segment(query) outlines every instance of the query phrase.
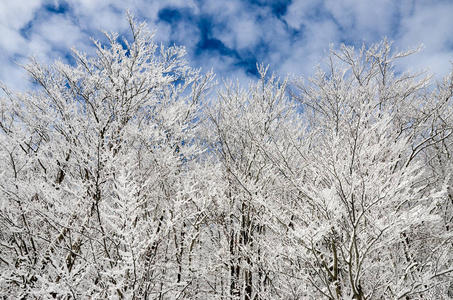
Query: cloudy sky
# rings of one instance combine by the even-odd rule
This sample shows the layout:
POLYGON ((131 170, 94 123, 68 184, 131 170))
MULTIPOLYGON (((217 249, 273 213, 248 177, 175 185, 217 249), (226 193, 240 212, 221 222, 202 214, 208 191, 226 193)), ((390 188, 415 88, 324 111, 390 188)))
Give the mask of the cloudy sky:
POLYGON ((412 68, 416 70, 427 68, 439 78, 447 74, 453 60, 453 33, 452 29, 453 1, 449 0, 316 0, 119 0, 0 0, 0 80, 16 90, 30 88, 22 70, 17 64, 25 64, 28 56, 35 55, 39 61, 49 64, 58 59, 71 64, 70 48, 74 46, 79 50, 89 52, 93 50, 90 38, 103 39, 99 29, 114 30, 125 36, 129 33, 124 12, 128 9, 141 21, 146 20, 150 27, 157 30, 155 41, 167 45, 176 44, 185 46, 188 53, 187 59, 192 66, 201 67, 206 71, 212 68, 219 79, 223 77, 236 78, 247 81, 256 76, 256 62, 269 64, 271 69, 283 77, 288 73, 310 75, 324 56, 331 43, 337 47, 342 43, 359 47, 364 43, 368 45, 381 41, 384 36, 393 41, 395 46, 402 50, 424 43, 424 51, 406 60, 399 68, 412 68))

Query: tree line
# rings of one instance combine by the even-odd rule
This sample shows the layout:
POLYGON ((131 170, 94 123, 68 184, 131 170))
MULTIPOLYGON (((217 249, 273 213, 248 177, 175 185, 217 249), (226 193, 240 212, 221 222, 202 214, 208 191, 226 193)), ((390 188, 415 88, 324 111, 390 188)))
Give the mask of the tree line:
POLYGON ((263 65, 257 66, 260 78, 246 86, 226 80, 222 87, 217 86, 212 73, 203 74, 186 63, 184 47, 157 47, 146 24, 128 16, 132 37, 129 41, 106 31, 107 46, 95 40, 96 54, 90 56, 73 48, 74 66, 56 62, 48 67, 31 58, 24 68, 29 78, 41 88, 21 94, 1 85, 5 96, 0 99, 0 296, 7 299, 146 299, 450 299, 453 295, 453 251, 452 247, 453 195, 452 187, 453 73, 438 82, 424 72, 396 73, 393 63, 419 50, 399 52, 387 41, 358 49, 344 45, 331 50, 314 76, 279 79, 263 65))

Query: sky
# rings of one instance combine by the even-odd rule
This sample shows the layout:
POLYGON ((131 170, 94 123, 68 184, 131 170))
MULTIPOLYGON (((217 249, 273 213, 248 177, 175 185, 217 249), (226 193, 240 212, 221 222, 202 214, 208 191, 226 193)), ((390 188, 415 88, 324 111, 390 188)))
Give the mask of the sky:
POLYGON ((206 72, 213 69, 219 82, 224 78, 246 82, 257 77, 256 63, 263 63, 282 78, 289 74, 310 76, 325 56, 330 45, 338 49, 342 43, 358 47, 380 42, 385 37, 394 42, 394 46, 403 51, 424 44, 424 50, 412 57, 407 58, 397 66, 401 71, 426 69, 440 79, 450 71, 453 58, 453 0, 298 0, 121 0, 0 0, 0 80, 14 90, 23 91, 32 87, 20 65, 25 64, 29 56, 34 56, 43 64, 52 64, 57 58, 68 64, 73 64, 70 47, 90 53, 94 52, 91 37, 102 41, 101 29, 118 32, 122 36, 128 37, 129 29, 125 16, 128 9, 140 21, 146 21, 151 29, 157 30, 154 40, 157 44, 186 46, 188 64, 206 72))

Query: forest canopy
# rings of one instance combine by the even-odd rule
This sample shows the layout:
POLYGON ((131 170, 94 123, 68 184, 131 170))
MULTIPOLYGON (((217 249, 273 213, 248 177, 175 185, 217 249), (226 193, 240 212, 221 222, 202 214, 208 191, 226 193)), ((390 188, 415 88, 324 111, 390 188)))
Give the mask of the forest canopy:
POLYGON ((93 40, 97 51, 93 56, 73 49, 74 66, 57 61, 49 67, 32 58, 24 68, 30 80, 41 88, 24 93, 15 92, 2 85, 5 97, 0 98, 0 297, 15 299, 238 299, 453 299, 453 192, 452 188, 453 72, 439 82, 424 72, 395 72, 394 63, 420 50, 399 51, 388 41, 358 49, 343 44, 339 49, 331 48, 315 75, 307 78, 300 74, 280 79, 263 65, 256 66, 260 78, 246 86, 227 80, 218 86, 211 71, 205 74, 186 63, 184 47, 159 47, 153 40, 154 32, 128 15, 132 38, 128 40, 104 31, 108 44, 93 40))

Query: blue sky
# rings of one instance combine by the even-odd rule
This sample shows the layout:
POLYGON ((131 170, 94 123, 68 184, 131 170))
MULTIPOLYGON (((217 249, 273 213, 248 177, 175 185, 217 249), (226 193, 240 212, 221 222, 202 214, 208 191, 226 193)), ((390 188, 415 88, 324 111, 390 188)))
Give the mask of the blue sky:
POLYGON ((0 80, 15 90, 24 90, 30 87, 21 68, 14 63, 25 64, 28 56, 33 55, 41 62, 49 64, 58 59, 71 64, 70 48, 74 46, 79 50, 93 52, 91 37, 103 39, 99 29, 114 30, 125 36, 129 33, 125 13, 128 8, 141 21, 146 20, 150 28, 156 29, 155 42, 167 45, 175 44, 185 46, 188 52, 187 59, 192 67, 201 67, 206 71, 213 69, 218 78, 227 77, 245 82, 256 76, 256 63, 269 64, 271 69, 283 77, 288 74, 305 75, 313 74, 315 68, 325 55, 325 51, 332 43, 336 48, 342 43, 359 47, 364 43, 368 45, 381 41, 384 36, 393 41, 397 49, 404 50, 424 43, 424 50, 415 56, 406 59, 397 67, 402 70, 427 68, 439 78, 447 74, 453 60, 453 32, 452 27, 453 1, 393 0, 276 0, 272 1, 258 0, 240 1, 236 0, 71 0, 0 0, 0 80))

